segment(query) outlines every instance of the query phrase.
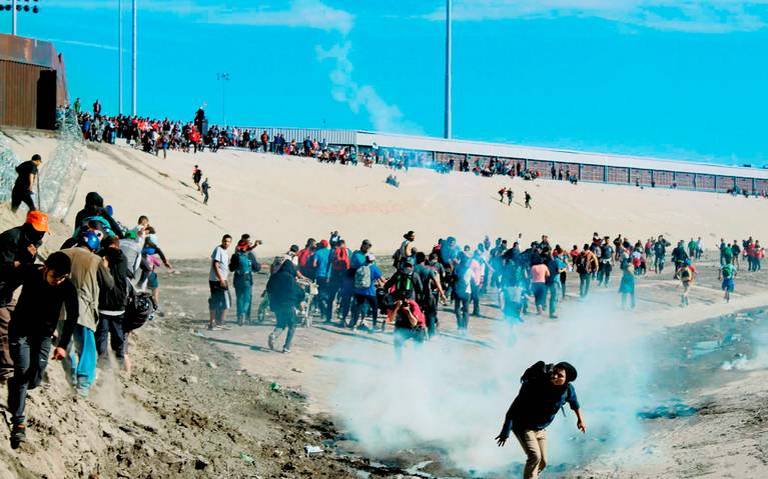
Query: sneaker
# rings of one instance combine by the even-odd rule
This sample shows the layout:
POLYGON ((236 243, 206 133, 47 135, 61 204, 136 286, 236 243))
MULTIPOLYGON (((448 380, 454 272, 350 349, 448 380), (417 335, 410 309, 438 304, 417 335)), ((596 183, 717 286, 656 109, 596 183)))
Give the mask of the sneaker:
POLYGON ((274 341, 274 337, 271 335, 269 335, 268 338, 268 347, 272 350, 274 351, 275 350, 274 341))
POLYGON ((24 424, 18 424, 13 426, 12 432, 10 437, 10 441, 12 449, 17 449, 21 444, 26 441, 26 437, 25 426, 24 424))
POLYGON ((284 347, 282 351, 283 354, 286 354, 290 353, 290 348, 286 348, 284 347))

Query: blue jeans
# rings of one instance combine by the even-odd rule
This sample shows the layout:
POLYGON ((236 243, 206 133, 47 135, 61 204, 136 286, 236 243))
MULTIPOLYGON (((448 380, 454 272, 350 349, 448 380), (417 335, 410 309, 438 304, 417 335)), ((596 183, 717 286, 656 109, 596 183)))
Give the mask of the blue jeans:
POLYGON ((65 363, 73 385, 79 390, 87 392, 95 380, 97 361, 97 352, 94 331, 91 330, 81 325, 77 325, 68 349, 69 357, 69 363, 65 363))
POLYGON ((378 305, 376 296, 363 295, 355 293, 352 305, 352 312, 350 328, 354 328, 357 325, 358 319, 362 313, 361 324, 368 313, 370 311, 372 315, 373 324, 373 328, 375 328, 377 324, 378 305))
POLYGON ((590 284, 591 280, 591 273, 579 273, 580 281, 580 297, 582 298, 586 297, 589 291, 590 284))
POLYGON ((454 308, 454 312, 456 316, 457 320, 457 329, 462 330, 468 330, 468 319, 470 296, 462 296, 457 294, 455 297, 454 308))
POLYGON ((236 295, 237 317, 250 321, 251 316, 252 298, 252 283, 248 281, 241 281, 236 278, 234 282, 235 291, 236 295))
POLYGON ((550 317, 554 317, 556 315, 557 303, 559 299, 560 294, 558 290, 559 288, 559 281, 555 280, 550 284, 546 286, 549 294, 549 303, 548 301, 549 315, 550 317))
POLYGON ((11 337, 10 342, 10 350, 14 365, 14 376, 8 380, 8 408, 12 415, 12 423, 16 425, 24 423, 25 419, 24 413, 27 391, 36 388, 42 380, 47 365, 51 347, 51 338, 11 337))

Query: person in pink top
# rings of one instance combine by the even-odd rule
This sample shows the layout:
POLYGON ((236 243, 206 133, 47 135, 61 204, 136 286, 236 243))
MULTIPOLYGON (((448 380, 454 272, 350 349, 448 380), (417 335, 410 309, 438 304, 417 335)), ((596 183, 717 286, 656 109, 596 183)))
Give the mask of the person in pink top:
POLYGON ((532 291, 534 295, 537 314, 541 314, 544 308, 546 297, 546 291, 547 291, 545 282, 550 273, 549 268, 538 257, 531 268, 531 275, 532 291))

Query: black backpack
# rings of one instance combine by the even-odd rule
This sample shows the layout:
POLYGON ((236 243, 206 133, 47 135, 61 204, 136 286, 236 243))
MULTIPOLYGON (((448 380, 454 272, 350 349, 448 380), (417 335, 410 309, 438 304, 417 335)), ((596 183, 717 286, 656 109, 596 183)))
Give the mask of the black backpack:
POLYGON ((152 320, 157 307, 151 294, 147 292, 138 292, 131 286, 129 291, 128 300, 123 321, 123 328, 125 332, 129 332, 139 328, 145 324, 147 320, 152 320))
POLYGON ((521 377, 521 382, 530 384, 542 382, 548 380, 551 374, 553 368, 553 364, 547 364, 543 361, 539 361, 527 368, 521 377))

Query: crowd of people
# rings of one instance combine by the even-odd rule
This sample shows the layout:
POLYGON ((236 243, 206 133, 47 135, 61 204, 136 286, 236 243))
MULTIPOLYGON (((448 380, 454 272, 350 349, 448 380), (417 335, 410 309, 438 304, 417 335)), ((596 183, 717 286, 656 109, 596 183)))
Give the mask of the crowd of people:
MULTIPOLYGON (((281 352, 290 353, 301 303, 311 301, 323 322, 351 330, 375 333, 392 328, 395 358, 402 358, 403 349, 410 341, 417 347, 438 336, 447 306, 451 304, 459 334, 468 335, 470 319, 482 317, 480 297, 489 293, 496 301, 503 317, 511 329, 529 315, 546 315, 557 320, 561 301, 587 298, 593 281, 601 288, 617 288, 622 308, 636 308, 635 278, 653 271, 662 276, 668 257, 672 264, 671 278, 680 282, 680 307, 689 305, 688 293, 698 274, 695 264, 703 258, 702 238, 678 241, 675 247, 662 235, 635 242, 622 235, 607 236, 594 233, 590 241, 567 250, 545 236, 524 246, 521 234, 512 242, 499 237, 493 242, 487 236, 477 244, 461 246, 453 236, 440 239, 427 252, 415 248, 416 232, 406 231, 399 247, 391 257, 391 268, 380 268, 371 241, 363 239, 355 249, 335 230, 325 239, 308 238, 303 248, 294 245, 271 263, 265 296, 277 322, 267 341, 268 348, 276 350, 283 332, 287 333, 281 352), (570 274, 578 275, 578 293, 567 295, 570 274), (318 286, 319 294, 310 300, 305 294, 307 282, 318 286), (612 282, 613 270, 620 271, 620 280, 612 282)), ((577 429, 586 433, 585 422, 573 383, 577 375, 575 367, 565 362, 546 364, 540 361, 526 370, 521 379, 522 387, 506 414, 501 431, 495 439, 501 447, 514 434, 527 457, 523 478, 536 478, 546 465, 546 429, 566 403, 575 412, 577 429)), ((252 275, 262 268, 252 252, 258 244, 245 235, 238 241, 233 258, 226 255, 232 239, 227 234, 211 254, 210 296, 210 330, 223 325, 230 304, 228 274, 234 272, 238 324, 250 322, 253 281, 252 275)), ((741 242, 721 243, 719 272, 726 301, 730 300, 740 256, 748 259, 750 272, 759 271, 763 250, 751 237, 741 242)))
MULTIPOLYGON (((525 246, 519 236, 513 243, 499 237, 493 243, 487 236, 477 244, 460 246, 454 237, 440 238, 429 251, 419 251, 414 246, 415 232, 404 233, 402 243, 392 258, 392 274, 387 277, 372 253, 373 245, 364 239, 355 250, 335 230, 325 239, 308 238, 303 249, 295 245, 272 263, 262 308, 268 304, 278 319, 279 330, 289 330, 283 351, 289 351, 297 319, 296 310, 305 298, 306 284, 316 285, 318 294, 312 297, 309 308, 326 323, 335 323, 340 327, 371 332, 384 331, 389 323, 394 326, 396 353, 408 339, 420 344, 438 335, 440 305, 451 303, 459 334, 467 335, 472 317, 482 316, 480 297, 491 292, 508 324, 521 323, 526 315, 535 314, 557 319, 561 302, 574 297, 582 300, 588 297, 593 283, 602 288, 617 288, 622 308, 635 309, 636 303, 635 279, 652 271, 662 275, 668 258, 673 265, 672 279, 681 282, 680 307, 689 305, 689 291, 698 274, 695 264, 701 257, 703 249, 701 238, 678 242, 674 248, 662 235, 642 241, 631 241, 620 234, 613 238, 596 234, 581 247, 574 245, 569 249, 554 243, 545 235, 525 246), (570 275, 578 276, 578 290, 567 296, 570 275), (611 282, 615 269, 619 274, 618 282, 611 282), (364 324, 370 316, 370 327, 364 324)), ((235 255, 249 254, 249 261, 235 261, 226 254, 232 238, 226 237, 212 254, 211 275, 210 330, 222 325, 230 302, 227 275, 235 270, 238 324, 251 323, 252 283, 253 265, 259 264, 252 252, 256 245, 245 235, 237 244, 235 255)), ((721 246, 720 272, 725 299, 729 300, 734 288, 734 278, 739 267, 738 256, 743 254, 749 263, 749 272, 758 271, 764 252, 758 241, 748 238, 742 244, 721 246)))
MULTIPOLYGON (((171 268, 169 261, 158 245, 157 234, 146 216, 141 216, 134 227, 125 227, 114 218, 112 209, 97 192, 90 192, 86 197, 84 206, 76 215, 74 231, 59 248, 45 245, 51 253, 44 257, 40 252, 49 229, 49 215, 36 209, 33 202, 25 201, 29 207, 24 224, 0 233, 0 380, 7 383, 12 429, 10 439, 14 449, 26 440, 25 411, 27 392, 41 384, 50 358, 62 360, 70 383, 81 396, 87 396, 95 381, 97 367, 108 367, 110 349, 120 365, 129 375, 128 336, 156 314, 159 297, 159 282, 155 269, 161 265, 171 268)), ((29 187, 36 170, 21 168, 15 188, 29 187)), ((41 162, 39 154, 32 161, 41 162)))

